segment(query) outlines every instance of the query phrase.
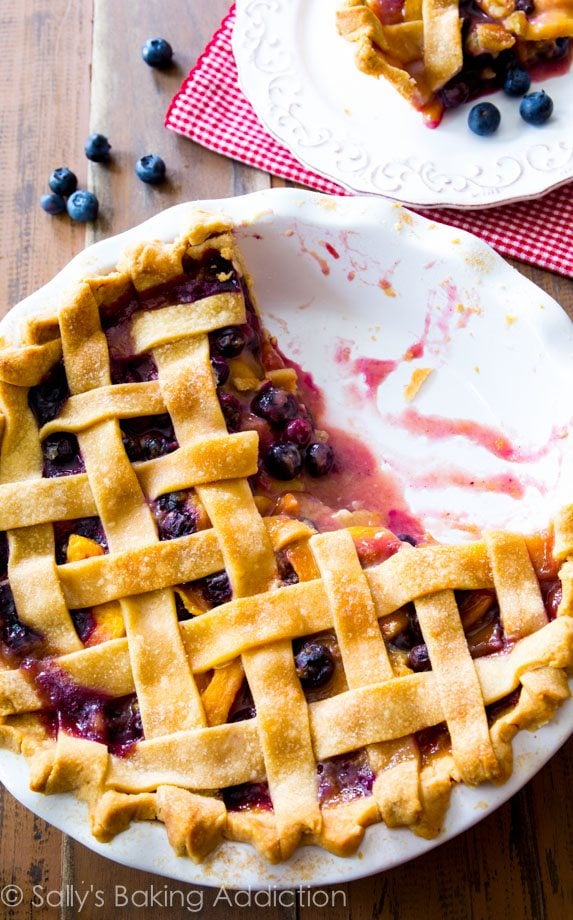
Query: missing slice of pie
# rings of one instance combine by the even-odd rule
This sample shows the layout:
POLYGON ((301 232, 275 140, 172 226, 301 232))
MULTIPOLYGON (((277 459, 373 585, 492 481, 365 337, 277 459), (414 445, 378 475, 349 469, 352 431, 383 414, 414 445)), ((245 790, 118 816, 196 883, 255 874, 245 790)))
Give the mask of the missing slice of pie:
POLYGON ((572 578, 573 506, 564 509, 550 533, 530 536, 491 530, 474 543, 441 546, 413 522, 408 532, 393 533, 382 509, 359 508, 340 487, 346 462, 314 414, 301 377, 262 326, 253 287, 228 218, 198 211, 188 232, 171 244, 150 241, 128 250, 115 271, 78 282, 53 315, 32 317, 23 328, 21 340, 0 350, 0 568, 0 741, 28 758, 32 789, 48 794, 73 792, 86 801, 94 837, 106 842, 137 820, 160 821, 176 854, 203 861, 225 839, 250 842, 271 863, 287 859, 302 844, 316 844, 344 857, 356 852, 367 826, 380 821, 429 837, 439 834, 453 783, 504 782, 512 771, 512 739, 518 731, 547 722, 569 693, 566 670, 573 664, 572 578))
POLYGON ((573 13, 569 4, 562 0, 452 0, 345 0, 337 9, 337 28, 342 36, 356 45, 355 63, 363 73, 386 79, 417 109, 422 111, 428 126, 435 127, 440 121, 444 109, 453 108, 500 87, 509 71, 517 66, 534 73, 564 72, 570 64, 573 32, 573 13))

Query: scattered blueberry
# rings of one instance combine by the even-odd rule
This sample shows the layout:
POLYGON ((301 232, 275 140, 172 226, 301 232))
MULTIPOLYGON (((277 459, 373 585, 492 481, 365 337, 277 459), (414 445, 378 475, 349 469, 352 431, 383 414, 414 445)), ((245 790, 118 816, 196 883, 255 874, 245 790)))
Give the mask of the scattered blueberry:
POLYGON ((272 424, 279 425, 291 421, 299 415, 299 405, 294 395, 287 390, 279 387, 268 386, 259 391, 252 401, 251 408, 254 413, 272 424))
POLYGON ((164 181, 166 174, 166 168, 165 163, 161 157, 151 154, 142 156, 136 163, 135 170, 140 180, 148 184, 157 185, 164 181))
POLYGON ((273 477, 282 481, 288 481, 294 479, 302 471, 302 458, 298 447, 293 443, 288 441, 274 443, 265 454, 264 459, 264 464, 267 471, 273 477))
POLYGON ((295 656, 295 667, 302 686, 307 689, 317 689, 322 687, 330 681, 334 673, 335 665, 332 654, 325 644, 318 641, 309 640, 305 642, 295 656))
POLYGON ((520 104, 520 114, 524 121, 530 124, 538 126, 544 124, 550 117, 553 111, 553 101, 543 90, 525 95, 520 104))
POLYGON ((489 136, 496 132, 500 124, 501 116, 499 109, 491 103, 487 102, 482 102, 473 106, 469 113, 468 120, 469 128, 476 134, 482 136, 489 136))
POLYGON ((506 94, 513 97, 523 96, 529 90, 531 83, 531 77, 526 71, 518 67, 508 69, 503 86, 503 89, 506 94))
POLYGON ((408 657, 408 665, 413 671, 417 672, 431 670, 431 664, 427 647, 424 643, 415 645, 409 652, 408 657))
POLYGON ((79 222, 90 222, 95 220, 97 216, 99 208, 99 203, 97 197, 91 192, 84 190, 77 190, 71 194, 67 201, 67 211, 72 220, 79 222))
POLYGON ((51 193, 42 195, 40 199, 40 205, 45 212, 51 215, 55 215, 64 212, 66 209, 66 200, 59 194, 51 193))
POLYGON ((211 341, 213 352, 217 355, 226 358, 230 358, 238 356, 243 350, 245 345, 245 335, 239 326, 229 326, 218 330, 213 335, 211 341))
POLYGON ((77 189, 77 177, 68 167, 60 167, 53 171, 48 181, 49 186, 52 192, 62 196, 68 196, 77 189))
POLYGON ((84 148, 86 157, 90 160, 96 162, 107 162, 110 158, 110 154, 111 146, 105 136, 98 133, 93 133, 87 139, 84 148))
POLYGON ((155 68, 163 68, 169 65, 173 56, 173 50, 169 42, 162 38, 154 38, 146 41, 142 48, 142 57, 146 64, 155 68))
POLYGON ((220 357, 215 356, 211 358, 211 364, 215 378, 216 386, 219 387, 225 384, 229 378, 230 370, 226 361, 220 357))
POLYGON ((306 467, 309 474, 314 477, 321 477, 329 473, 333 466, 334 462, 334 453, 332 448, 329 444, 322 442, 314 442, 307 447, 305 458, 306 467))

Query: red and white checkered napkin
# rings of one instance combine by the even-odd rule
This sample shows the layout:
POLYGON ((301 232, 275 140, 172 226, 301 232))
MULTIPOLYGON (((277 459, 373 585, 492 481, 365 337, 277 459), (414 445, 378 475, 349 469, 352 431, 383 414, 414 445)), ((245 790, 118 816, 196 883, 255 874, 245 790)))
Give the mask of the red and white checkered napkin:
MULTIPOLYGON (((288 150, 268 134, 239 88, 237 70, 231 44, 232 33, 236 16, 233 6, 171 103, 164 121, 167 127, 210 149, 278 176, 326 193, 344 195, 349 193, 334 182, 307 169, 288 150)), ((433 219, 474 233, 501 253, 573 278, 573 184, 568 184, 538 199, 479 211, 464 211, 445 209, 419 212, 433 219)))

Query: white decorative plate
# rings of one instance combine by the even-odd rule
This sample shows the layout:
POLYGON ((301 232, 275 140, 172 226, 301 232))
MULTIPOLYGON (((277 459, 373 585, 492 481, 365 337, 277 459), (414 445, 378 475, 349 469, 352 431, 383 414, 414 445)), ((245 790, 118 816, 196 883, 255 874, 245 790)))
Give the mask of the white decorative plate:
POLYGON ((432 130, 388 82, 362 74, 354 65, 354 47, 338 35, 335 23, 336 0, 237 0, 237 18, 233 36, 233 49, 238 67, 240 85, 265 127, 305 165, 354 191, 381 195, 410 205, 479 208, 537 196, 573 178, 573 71, 533 85, 533 89, 545 88, 555 102, 554 116, 542 129, 525 124, 519 115, 519 102, 499 92, 492 98, 503 116, 498 132, 490 137, 477 137, 467 127, 469 104, 447 114, 438 129, 432 130))
MULTIPOLYGON (((326 395, 326 420, 359 437, 373 450, 381 470, 398 478, 411 507, 441 540, 469 538, 472 524, 511 525, 531 530, 546 524, 553 510, 572 494, 569 396, 573 382, 573 326, 559 306, 476 238, 409 214, 399 206, 373 197, 334 198, 292 190, 269 190, 240 198, 182 204, 127 232, 89 247, 43 288, 13 309, 0 324, 1 334, 14 338, 23 316, 55 302, 59 291, 84 274, 111 270, 125 244, 148 238, 172 240, 187 228, 192 206, 226 212, 238 224, 237 238, 251 271, 264 319, 285 352, 309 371, 326 395), (432 369, 412 403, 405 402, 404 391, 416 368, 432 369), (432 438, 421 435, 420 418, 432 438)), ((89 833, 86 806, 69 795, 45 796, 29 792, 27 771, 20 756, 0 750, 0 777, 9 790, 32 811, 97 852, 119 862, 186 882, 228 887, 289 887, 337 883, 384 870, 421 854, 473 825, 522 787, 573 732, 573 704, 569 701, 550 724, 533 734, 522 732, 514 743, 515 769, 510 781, 501 787, 455 788, 443 833, 433 841, 422 840, 404 829, 390 831, 382 824, 369 828, 358 856, 343 860, 315 848, 302 848, 286 865, 267 866, 248 845, 227 842, 201 866, 174 856, 161 824, 136 823, 108 844, 98 843, 89 833)))

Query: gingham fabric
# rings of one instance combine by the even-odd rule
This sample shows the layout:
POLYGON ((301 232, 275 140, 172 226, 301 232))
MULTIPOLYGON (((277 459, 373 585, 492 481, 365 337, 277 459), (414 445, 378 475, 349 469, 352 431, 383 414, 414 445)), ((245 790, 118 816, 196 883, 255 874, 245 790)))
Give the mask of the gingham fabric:
MULTIPOLYGON (((236 15, 233 5, 227 15, 170 104, 165 121, 167 127, 210 149, 285 179, 332 195, 345 195, 350 193, 331 180, 306 169, 289 151, 268 134, 239 88, 236 65, 232 50, 231 41, 236 15)), ((463 211, 443 209, 419 212, 432 219, 474 233, 502 254, 573 278, 573 184, 571 183, 538 199, 484 210, 463 211)))

